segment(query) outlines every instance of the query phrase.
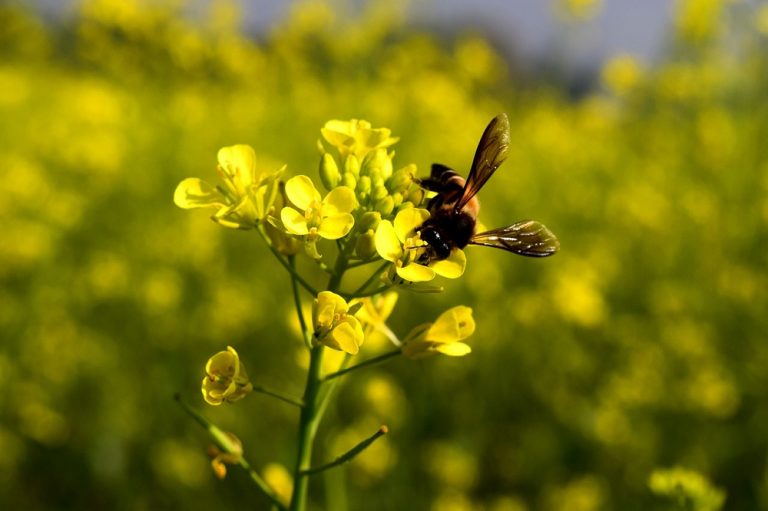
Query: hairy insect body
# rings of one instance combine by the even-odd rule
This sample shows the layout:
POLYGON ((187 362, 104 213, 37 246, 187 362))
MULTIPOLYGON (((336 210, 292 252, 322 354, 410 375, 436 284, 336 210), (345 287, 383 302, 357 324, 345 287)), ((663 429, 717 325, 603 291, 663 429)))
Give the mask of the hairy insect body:
POLYGON ((494 247, 529 257, 546 257, 558 251, 560 242, 544 225, 532 220, 524 220, 505 227, 479 233, 475 233, 480 204, 475 196, 506 158, 510 142, 509 123, 505 114, 501 114, 491 121, 481 137, 469 174, 466 180, 451 168, 441 164, 433 164, 429 178, 421 180, 420 184, 424 189, 437 193, 426 206, 431 215, 418 229, 420 236, 428 248, 423 257, 427 260, 442 260, 449 257, 453 249, 461 249, 470 244, 494 247))

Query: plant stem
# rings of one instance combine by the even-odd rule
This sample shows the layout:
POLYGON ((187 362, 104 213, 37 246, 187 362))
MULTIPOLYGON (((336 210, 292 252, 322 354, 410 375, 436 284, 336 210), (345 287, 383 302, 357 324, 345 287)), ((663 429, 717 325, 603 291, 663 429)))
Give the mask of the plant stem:
MULTIPOLYGON (((310 360, 299 423, 297 462, 294 469, 294 488, 289 511, 304 511, 306 507, 309 481, 309 471, 311 464, 312 453, 316 432, 327 405, 330 392, 335 385, 331 385, 327 392, 320 398, 320 392, 323 382, 321 372, 324 346, 312 346, 310 353, 310 360)), ((343 276, 347 268, 350 252, 354 249, 354 244, 349 239, 345 246, 338 242, 339 250, 327 287, 329 291, 336 292, 341 284, 343 276)), ((300 312, 300 302, 296 299, 296 307, 300 312)), ((287 265, 290 271, 292 265, 287 265)))
POLYGON ((308 328, 304 317, 299 292, 297 280, 294 275, 295 274, 295 257, 291 256, 289 259, 289 265, 294 271, 291 275, 292 287, 295 307, 305 344, 310 351, 312 347, 311 340, 311 334, 308 328))
POLYGON ((267 395, 278 399, 298 407, 303 407, 303 402, 297 399, 290 397, 284 395, 266 388, 266 387, 258 385, 253 385, 253 391, 267 395))
POLYGON ((311 464, 312 449, 315 435, 319 422, 320 416, 316 414, 317 404, 317 395, 322 383, 320 376, 324 346, 315 346, 310 353, 310 363, 303 400, 304 404, 301 411, 299 427, 298 450, 296 464, 294 472, 294 489, 289 509, 293 511, 304 511, 306 504, 308 484, 308 476, 305 472, 311 464))
POLYGON ((324 383, 328 381, 343 375, 352 371, 383 362, 393 357, 401 354, 401 350, 393 350, 395 351, 388 352, 373 358, 367 360, 353 366, 345 368, 333 373, 326 375, 323 379, 324 383))
POLYGON ((361 285, 359 287, 353 294, 356 295, 363 292, 366 288, 378 278, 383 271, 391 265, 391 262, 385 261, 380 267, 376 269, 366 281, 361 285))
POLYGON ((269 249, 281 264, 292 276, 300 284, 315 297, 319 292, 305 280, 285 259, 282 254, 281 254, 274 248, 262 227, 256 228, 256 230, 265 242, 269 249))
POLYGON ((389 432, 387 426, 381 426, 373 435, 361 442, 345 453, 328 463, 305 470, 304 473, 308 475, 322 472, 348 462, 353 459, 380 437, 389 432))
POLYGON ((229 454, 237 454, 239 457, 238 464, 244 469, 249 472, 250 477, 260 489, 271 501, 273 506, 282 511, 288 510, 279 499, 277 495, 272 489, 250 465, 240 453, 235 451, 230 437, 223 431, 205 418, 182 399, 180 394, 178 393, 173 396, 177 402, 187 414, 188 414, 206 430, 218 447, 229 454))

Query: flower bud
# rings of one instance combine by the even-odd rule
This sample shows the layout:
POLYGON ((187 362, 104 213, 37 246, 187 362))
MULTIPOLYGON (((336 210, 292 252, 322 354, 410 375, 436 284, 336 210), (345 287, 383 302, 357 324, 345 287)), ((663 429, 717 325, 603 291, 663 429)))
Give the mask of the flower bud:
POLYGON ((336 187, 341 179, 341 175, 337 163, 330 153, 326 153, 321 156, 319 171, 321 181, 327 190, 331 190, 336 187))
POLYGON ((364 213, 357 221, 358 228, 362 233, 370 229, 376 229, 378 225, 381 220, 381 214, 378 212, 373 211, 364 213))
POLYGON ((359 177, 360 173, 360 165, 359 160, 353 153, 347 156, 344 162, 344 169, 345 173, 351 173, 355 178, 359 177))
POLYGON ((371 191, 371 180, 369 176, 361 176, 357 182, 356 191, 359 196, 367 196, 371 191))
POLYGON ((375 208, 378 211, 384 216, 389 216, 393 211, 395 206, 393 198, 390 196, 386 196, 380 200, 376 203, 375 208))
POLYGON ((394 172, 389 182, 389 187, 391 191, 399 191, 407 188, 414 180, 417 169, 414 164, 410 164, 394 172))
POLYGON ((363 164, 363 172, 370 174, 376 173, 384 179, 388 179, 393 174, 392 157, 394 156, 394 152, 387 154, 386 149, 378 149, 371 152, 365 157, 363 164))
POLYGON ((383 186, 377 186, 373 185, 373 190, 371 194, 372 199, 376 201, 380 200, 389 195, 389 193, 387 189, 383 186))
POLYGON ((355 176, 352 173, 346 172, 342 175, 341 185, 346 186, 353 190, 356 188, 357 180, 355 176))
POLYGON ((355 255, 363 261, 372 257, 376 254, 375 239, 375 233, 373 229, 369 229, 368 231, 358 237, 355 248, 355 255))

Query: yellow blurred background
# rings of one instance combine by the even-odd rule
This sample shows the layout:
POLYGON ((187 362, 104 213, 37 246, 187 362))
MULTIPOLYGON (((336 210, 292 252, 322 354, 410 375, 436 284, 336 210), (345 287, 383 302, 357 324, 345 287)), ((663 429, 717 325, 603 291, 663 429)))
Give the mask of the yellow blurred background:
MULTIPOLYGON (((768 272, 768 7, 745 1, 679 0, 659 58, 651 64, 626 54, 610 57, 578 96, 557 73, 521 72, 478 30, 439 34, 407 25, 402 3, 371 2, 355 13, 321 0, 294 2, 287 17, 257 39, 245 33, 237 3, 212 0, 194 17, 184 1, 84 0, 59 20, 9 2, 0 5, 0 383, 0 509, 268 509, 246 475, 233 470, 223 483, 210 471, 205 434, 176 407, 171 396, 178 390, 213 421, 239 436, 254 467, 290 466, 294 457, 295 410, 257 394, 234 406, 205 408, 198 390, 206 358, 227 345, 236 346, 253 380, 298 395, 304 382, 287 277, 252 233, 221 229, 202 214, 184 212, 172 204, 173 189, 183 177, 212 175, 217 148, 242 142, 253 145, 262 162, 288 164, 288 173, 317 175, 319 128, 329 119, 361 118, 394 130, 398 163, 415 163, 423 176, 434 161, 467 171, 482 128, 496 113, 508 113, 514 142, 507 161, 481 195, 483 224, 495 228, 529 216, 546 224, 558 235, 563 249, 554 259, 531 260, 488 249, 469 248, 467 273, 440 295, 403 295, 389 326, 399 333, 459 302, 473 307, 478 326, 471 357, 397 361, 347 378, 320 434, 318 457, 328 460, 385 423, 392 432, 358 460, 312 483, 315 509, 475 511, 676 509, 648 483, 656 470, 678 466, 702 474, 727 495, 726 509, 768 509, 768 272)), ((552 5, 564 27, 575 27, 601 7, 599 2, 569 0, 552 5)), ((685 492, 694 509, 714 509, 691 482, 685 492)))

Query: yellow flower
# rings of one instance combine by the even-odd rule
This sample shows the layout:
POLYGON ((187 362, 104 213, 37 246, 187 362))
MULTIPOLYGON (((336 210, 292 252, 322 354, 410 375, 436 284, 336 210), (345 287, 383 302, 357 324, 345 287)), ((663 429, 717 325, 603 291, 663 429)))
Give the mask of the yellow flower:
POLYGON ((398 300, 398 294, 392 290, 372 298, 368 297, 354 300, 350 303, 354 305, 358 303, 362 305, 356 316, 363 325, 365 336, 367 339, 375 332, 379 332, 383 334, 397 346, 401 344, 397 337, 389 328, 386 324, 386 320, 391 314, 398 300))
POLYGON ((402 351, 404 355, 413 358, 439 353, 451 356, 463 356, 471 352, 471 348, 461 341, 472 335, 475 329, 475 324, 472 314, 472 309, 465 306, 456 306, 442 313, 434 323, 429 323, 415 327, 406 338, 403 344, 402 351))
POLYGON ((290 207, 282 208, 280 216, 285 229, 291 234, 309 237, 307 241, 313 241, 319 236, 326 239, 334 240, 345 236, 351 229, 354 224, 354 218, 350 213, 358 205, 353 190, 345 186, 340 186, 333 189, 322 199, 309 177, 301 175, 291 178, 286 182, 285 189, 287 197, 296 208, 290 207))
POLYGON ((219 149, 217 170, 225 187, 212 185, 198 178, 186 178, 177 187, 174 194, 174 203, 183 209, 204 208, 216 208, 217 212, 211 218, 225 227, 247 229, 256 226, 266 215, 274 200, 276 192, 276 178, 285 169, 285 165, 276 171, 256 174, 256 156, 254 151, 249 145, 235 145, 219 149))
POLYGON ((248 378, 245 368, 241 363, 238 354, 232 347, 228 347, 226 351, 219 352, 210 358, 206 365, 206 375, 203 380, 201 389, 205 401, 212 405, 220 405, 223 401, 232 402, 240 400, 248 393, 252 391, 253 387, 248 378))
POLYGON ((611 59, 603 68, 601 74, 601 78, 605 85, 615 93, 619 95, 625 94, 631 91, 641 80, 643 72, 641 66, 635 58, 629 55, 620 55, 611 59))
POLYGON ((208 454, 212 459, 211 463, 213 471, 219 479, 223 479, 226 475, 227 470, 225 464, 230 464, 234 465, 239 463, 243 453, 242 443, 234 434, 221 432, 226 438, 228 447, 230 452, 223 451, 214 445, 209 446, 208 450, 208 454))
POLYGON ((321 134, 327 142, 337 148, 342 157, 352 154, 361 160, 370 150, 386 148, 396 143, 400 138, 391 137, 391 130, 384 128, 372 128, 369 121, 353 119, 349 121, 332 120, 327 122, 321 130, 321 134))
POLYGON ((466 263, 466 259, 462 250, 458 249, 453 250, 447 259, 438 261, 425 261, 422 257, 426 252, 426 244, 420 238, 416 230, 420 226, 429 218, 430 214, 426 209, 407 208, 399 212, 395 218, 393 223, 387 220, 382 221, 377 228, 375 235, 376 250, 383 259, 393 262, 395 271, 400 278, 412 282, 423 282, 432 280, 437 275, 449 278, 458 278, 463 274, 466 263))
POLYGON ((345 352, 353 355, 357 353, 364 340, 364 333, 360 322, 350 312, 350 307, 342 297, 330 291, 321 291, 313 302, 313 313, 314 339, 315 343, 324 345, 332 349, 345 352))

